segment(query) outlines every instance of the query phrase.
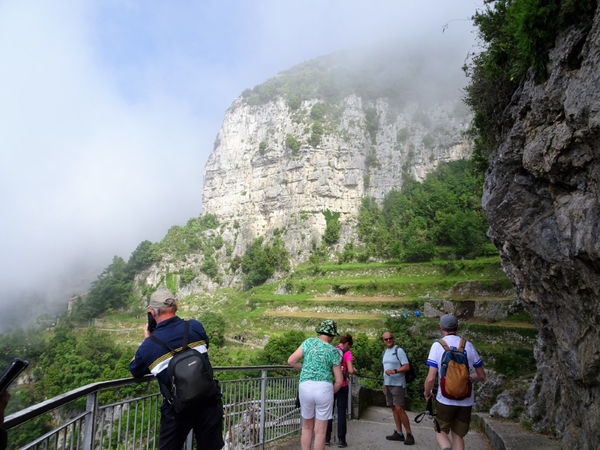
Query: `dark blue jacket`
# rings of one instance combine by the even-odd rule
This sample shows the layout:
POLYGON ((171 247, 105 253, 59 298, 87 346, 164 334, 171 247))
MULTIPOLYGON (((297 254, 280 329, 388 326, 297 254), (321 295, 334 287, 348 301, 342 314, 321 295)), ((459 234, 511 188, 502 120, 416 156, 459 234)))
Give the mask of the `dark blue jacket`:
MULTIPOLYGON (((171 383, 166 369, 170 358, 163 358, 169 351, 149 338, 146 338, 138 348, 134 358, 130 364, 130 372, 135 377, 142 377, 147 374, 152 373, 156 376, 161 384, 169 391, 171 387, 171 383)), ((184 320, 176 316, 158 323, 153 333, 154 336, 166 344, 171 348, 176 349, 182 347, 184 330, 184 320)), ((207 350, 209 341, 205 330, 202 324, 192 318, 189 322, 189 336, 188 340, 189 346, 195 348, 209 361, 207 350)), ((173 416, 173 412, 169 403, 164 399, 160 411, 167 416, 173 416)))

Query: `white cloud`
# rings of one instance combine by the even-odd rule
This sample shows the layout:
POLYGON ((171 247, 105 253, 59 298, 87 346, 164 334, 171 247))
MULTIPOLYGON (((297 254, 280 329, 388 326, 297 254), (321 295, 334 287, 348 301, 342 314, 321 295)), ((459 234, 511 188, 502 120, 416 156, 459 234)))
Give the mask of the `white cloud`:
POLYGON ((410 46, 416 39, 456 39, 461 54, 471 47, 470 23, 466 20, 477 8, 471 1, 383 0, 360 1, 346 0, 208 0, 199 2, 117 1, 76 2, 57 1, 0 1, 0 217, 0 284, 8 289, 48 287, 49 280, 61 280, 76 266, 83 267, 88 255, 93 255, 93 263, 105 268, 115 254, 126 258, 142 239, 160 240, 171 225, 182 224, 200 212, 203 169, 225 111, 236 95, 297 63, 355 45, 381 41, 400 34, 410 46), (449 22, 450 28, 442 35, 442 27, 449 22))

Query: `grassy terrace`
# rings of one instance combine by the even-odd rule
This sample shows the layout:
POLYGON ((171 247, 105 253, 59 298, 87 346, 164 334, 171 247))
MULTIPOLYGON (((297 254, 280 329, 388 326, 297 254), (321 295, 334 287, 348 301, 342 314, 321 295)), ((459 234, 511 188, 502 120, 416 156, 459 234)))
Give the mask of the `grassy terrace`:
MULTIPOLYGON (((377 338, 384 329, 400 320, 404 329, 410 330, 411 340, 428 347, 433 339, 439 338, 437 319, 413 315, 414 311, 424 311, 427 307, 443 310, 449 301, 467 309, 480 311, 486 308, 507 308, 510 304, 512 313, 494 321, 479 316, 461 321, 461 334, 477 343, 486 363, 501 365, 515 374, 532 364, 532 350, 538 333, 529 315, 521 309, 514 310, 515 301, 511 284, 501 269, 499 257, 450 262, 443 261, 421 264, 397 264, 383 263, 306 266, 299 266, 295 272, 273 283, 262 285, 246 291, 223 287, 212 293, 201 293, 181 298, 179 314, 185 318, 197 317, 204 312, 209 311, 221 314, 226 320, 226 343, 222 351, 232 362, 245 360, 265 345, 270 337, 283 336, 290 330, 302 331, 308 335, 314 333, 315 326, 323 318, 335 319, 341 332, 349 332, 356 336, 362 333, 377 338)), ((145 316, 144 310, 133 313, 109 314, 96 321, 96 326, 109 331, 119 343, 135 347, 141 339, 145 316)))

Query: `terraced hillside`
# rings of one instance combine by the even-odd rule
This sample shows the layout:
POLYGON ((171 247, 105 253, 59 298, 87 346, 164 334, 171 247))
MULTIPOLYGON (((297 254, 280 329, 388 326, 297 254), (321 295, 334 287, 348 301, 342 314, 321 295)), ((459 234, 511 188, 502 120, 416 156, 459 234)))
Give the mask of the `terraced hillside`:
MULTIPOLYGON (((272 338, 285 339, 291 330, 312 336, 318 323, 323 318, 336 319, 340 332, 348 332, 355 336, 355 354, 361 374, 374 379, 366 381, 376 387, 380 381, 377 362, 382 344, 378 338, 384 329, 393 329, 399 344, 410 351, 412 360, 423 368, 431 341, 439 337, 438 316, 453 311, 459 318, 462 335, 476 343, 492 378, 479 394, 478 409, 486 411, 492 407, 499 393, 509 388, 516 400, 523 395, 535 371, 533 352, 537 333, 532 320, 516 299, 510 283, 501 269, 498 257, 413 264, 384 263, 303 265, 279 281, 259 286, 247 291, 220 289, 213 294, 195 295, 180 298, 180 316, 200 318, 209 312, 224 318, 224 330, 213 330, 206 324, 209 333, 218 331, 225 336, 225 344, 212 350, 218 365, 249 365, 272 338)), ((135 311, 108 315, 96 321, 96 327, 108 330, 123 345, 138 345, 145 318, 144 308, 135 311)), ((285 358, 282 351, 280 357, 271 363, 285 364, 285 358)), ((420 377, 424 377, 425 369, 420 369, 420 377)))
MULTIPOLYGON (((244 320, 239 332, 248 332, 273 334, 290 329, 312 331, 316 322, 322 318, 332 318, 337 320, 341 329, 349 332, 363 332, 369 335, 378 335, 388 319, 417 314, 433 317, 444 311, 455 311, 462 318, 472 320, 497 321, 509 314, 510 307, 515 303, 511 285, 501 269, 497 257, 472 261, 411 264, 332 264, 300 267, 293 274, 276 284, 263 285, 245 293, 243 305, 237 304, 236 310, 244 309, 244 320)), ((235 319, 231 325, 235 329, 237 325, 235 319)), ((237 300, 229 298, 234 304, 237 300)))
MULTIPOLYGON (((445 312, 452 311, 466 323, 499 323, 521 310, 514 296, 511 284, 501 269, 498 257, 491 257, 474 260, 447 261, 413 264, 382 263, 324 264, 317 266, 304 265, 297 268, 293 273, 277 282, 259 286, 247 291, 221 289, 212 294, 198 294, 182 298, 180 304, 180 314, 184 317, 193 317, 207 311, 223 314, 227 325, 226 338, 229 343, 261 345, 270 337, 292 329, 312 332, 316 323, 323 318, 336 319, 341 330, 353 333, 365 333, 370 336, 378 335, 388 319, 414 316, 415 312, 423 318, 436 317, 445 312)), ((97 321, 97 325, 128 336, 128 332, 137 328, 144 318, 141 309, 133 314, 110 315, 97 321)), ((521 326, 534 327, 527 318, 521 326)))

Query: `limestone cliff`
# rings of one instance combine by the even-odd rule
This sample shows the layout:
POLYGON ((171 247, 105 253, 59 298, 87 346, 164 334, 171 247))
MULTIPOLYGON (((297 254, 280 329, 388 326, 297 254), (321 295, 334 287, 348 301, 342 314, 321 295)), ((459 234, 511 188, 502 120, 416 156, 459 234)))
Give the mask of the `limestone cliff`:
POLYGON ((339 246, 357 237, 353 225, 363 197, 370 196, 381 201, 390 190, 400 188, 407 173, 420 180, 440 163, 468 157, 472 148, 464 135, 470 123, 470 117, 460 98, 460 93, 455 84, 439 79, 433 85, 419 87, 422 92, 440 91, 440 84, 446 86, 446 93, 433 101, 416 98, 413 90, 398 102, 398 97, 374 96, 368 98, 349 89, 335 100, 315 93, 292 106, 289 98, 282 94, 259 104, 249 102, 246 96, 239 96, 228 110, 205 169, 203 197, 203 212, 217 215, 219 222, 237 225, 234 255, 240 255, 254 238, 272 233, 274 229, 284 230, 284 241, 293 261, 305 260, 314 244, 319 244, 326 226, 323 210, 340 213, 342 231, 339 246))
POLYGON ((518 89, 504 115, 505 125, 500 145, 491 158, 491 166, 486 177, 483 203, 491 226, 490 234, 500 252, 505 270, 515 285, 520 298, 530 310, 540 331, 537 349, 538 373, 528 393, 528 408, 535 428, 556 432, 566 449, 600 449, 600 195, 600 10, 596 10, 593 28, 589 31, 573 28, 558 40, 550 54, 549 77, 543 84, 530 79, 518 89))
MULTIPOLYGON (((329 248, 332 257, 349 241, 357 241, 356 221, 362 198, 369 196, 381 201, 391 189, 400 189, 406 176, 421 180, 441 163, 468 157, 472 151, 472 143, 465 135, 471 120, 470 112, 462 100, 461 88, 467 80, 442 67, 445 57, 421 49, 419 58, 400 56, 396 45, 381 55, 375 51, 362 61, 354 55, 336 54, 303 63, 243 93, 233 103, 226 113, 204 171, 203 216, 214 215, 218 221, 218 227, 188 238, 196 242, 183 257, 176 248, 163 254, 161 260, 136 277, 136 286, 156 286, 162 283, 174 283, 180 295, 185 296, 214 290, 220 286, 241 287, 243 279, 238 260, 257 237, 264 237, 267 244, 275 234, 281 238, 290 256, 291 266, 308 259, 313 248, 320 245, 326 228, 325 210, 339 215, 340 241, 329 248), (183 282, 184 274, 191 274, 192 281, 183 282), (201 249, 210 247, 210 256, 201 249), (429 60, 439 67, 432 68, 429 60)), ((170 236, 166 240, 188 239, 174 234, 170 236)))

